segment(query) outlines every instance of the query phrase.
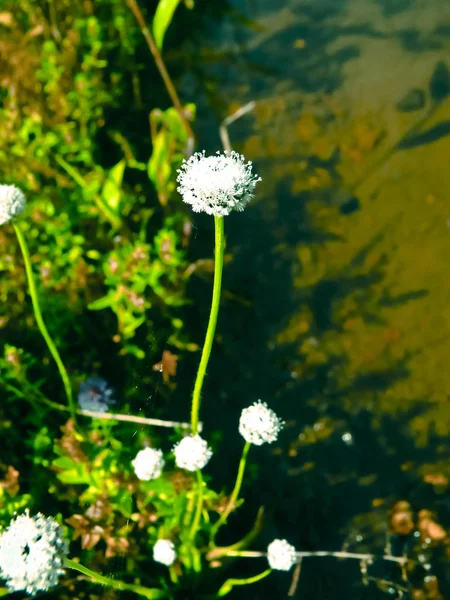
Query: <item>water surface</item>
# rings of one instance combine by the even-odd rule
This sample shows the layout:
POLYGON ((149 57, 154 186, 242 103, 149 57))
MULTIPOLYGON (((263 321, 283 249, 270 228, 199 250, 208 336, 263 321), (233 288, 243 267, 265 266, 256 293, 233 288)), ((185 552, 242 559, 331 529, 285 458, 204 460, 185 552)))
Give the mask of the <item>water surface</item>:
MULTIPOLYGON (((445 529, 450 520, 447 480, 450 475, 448 436, 450 424, 448 393, 450 385, 450 290, 448 268, 450 261, 450 4, 442 0, 281 0, 244 0, 230 3, 219 21, 205 15, 207 25, 200 39, 184 43, 188 66, 181 80, 181 94, 198 96, 200 144, 212 150, 219 148, 218 123, 225 116, 252 99, 256 110, 229 128, 234 147, 253 160, 264 181, 252 207, 243 214, 226 220, 228 249, 234 260, 226 268, 223 310, 219 327, 220 343, 209 371, 207 417, 213 423, 226 414, 225 440, 232 438, 241 407, 261 397, 288 421, 279 447, 253 457, 257 473, 240 525, 245 526, 259 504, 267 504, 271 525, 266 537, 287 537, 300 548, 383 552, 387 541, 392 551, 401 552, 407 539, 389 526, 389 512, 398 500, 411 502, 417 529, 419 510, 434 510, 436 519, 445 529)), ((329 560, 304 562, 296 597, 314 599, 401 597, 399 573, 375 568, 376 578, 396 582, 399 586, 363 584, 358 565, 329 560)), ((441 540, 424 541, 419 533, 415 550, 436 555, 432 573, 439 577, 440 592, 412 592, 422 581, 406 584, 411 598, 441 598, 449 594, 448 570, 437 558, 443 553, 441 540)), ((281 577, 247 591, 251 598, 285 597, 291 578, 281 577)), ((208 252, 208 223, 200 218, 193 248, 208 252)), ((224 467, 224 480, 234 470, 232 454, 224 467)))

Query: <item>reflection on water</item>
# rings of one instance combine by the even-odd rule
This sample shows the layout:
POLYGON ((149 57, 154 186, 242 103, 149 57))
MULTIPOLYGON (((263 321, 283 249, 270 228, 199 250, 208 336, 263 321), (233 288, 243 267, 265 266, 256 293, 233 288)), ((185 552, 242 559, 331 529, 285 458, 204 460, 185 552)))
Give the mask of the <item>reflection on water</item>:
MULTIPOLYGON (((262 397, 289 421, 276 457, 267 454, 249 501, 247 519, 258 504, 265 503, 273 519, 273 534, 285 537, 303 549, 352 549, 400 553, 409 547, 426 567, 405 583, 394 567, 375 567, 377 582, 366 587, 357 566, 328 561, 304 564, 296 597, 311 599, 409 597, 419 600, 450 597, 449 577, 444 560, 450 516, 448 496, 450 411, 448 397, 450 386, 450 290, 448 268, 450 261, 450 4, 445 0, 279 0, 235 1, 223 21, 209 24, 209 37, 185 52, 189 63, 194 52, 203 58, 200 74, 188 69, 182 81, 186 95, 201 89, 205 102, 200 114, 202 144, 215 149, 220 141, 214 123, 248 100, 256 100, 255 114, 235 124, 230 134, 236 147, 255 162, 265 182, 252 210, 228 221, 228 247, 235 257, 226 272, 225 287, 235 295, 225 302, 221 322, 222 345, 211 368, 208 385, 211 395, 222 389, 213 410, 227 411, 232 429, 242 404, 262 397)), ((266 582, 252 597, 285 597, 285 579, 274 589, 266 582)), ((208 226, 199 218, 198 227, 208 226)))

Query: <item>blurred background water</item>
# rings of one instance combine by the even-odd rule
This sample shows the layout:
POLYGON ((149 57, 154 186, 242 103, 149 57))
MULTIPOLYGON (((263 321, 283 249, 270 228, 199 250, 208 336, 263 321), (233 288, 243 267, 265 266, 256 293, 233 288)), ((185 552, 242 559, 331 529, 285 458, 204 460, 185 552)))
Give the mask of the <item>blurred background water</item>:
MULTIPOLYGON (((242 215, 227 218, 228 249, 233 258, 225 273, 226 296, 219 324, 221 344, 210 367, 205 408, 211 423, 228 414, 230 440, 242 403, 263 398, 287 418, 287 426, 280 446, 266 456, 253 485, 250 506, 265 503, 277 526, 273 533, 305 549, 338 548, 347 542, 350 548, 384 547, 387 541, 400 546, 402 538, 379 517, 398 500, 410 501, 415 510, 437 510, 442 523, 448 526, 449 428, 450 288, 448 274, 450 251, 449 157, 450 153, 450 5, 444 1, 411 0, 247 1, 229 3, 217 20, 207 15, 201 33, 185 42, 180 52, 188 63, 180 78, 183 96, 201 98, 199 114, 199 143, 212 151, 219 147, 218 124, 227 113, 253 99, 256 109, 229 128, 233 146, 255 162, 263 180, 253 206, 242 215)), ((379 598, 387 592, 362 584, 357 565, 343 565, 331 560, 303 562, 298 598, 379 598)), ((272 589, 273 579, 250 593, 252 598, 285 597, 288 585, 280 577, 280 587, 272 589)), ((194 245, 204 246, 209 221, 197 218, 194 245)), ((442 598, 449 594, 448 569, 442 565, 439 574, 442 598)), ((223 470, 230 477, 234 461, 230 460, 223 470)), ((389 585, 391 598, 403 592, 389 585)), ((434 546, 428 537, 425 554, 434 546)), ((389 568, 382 578, 390 580, 389 568)))

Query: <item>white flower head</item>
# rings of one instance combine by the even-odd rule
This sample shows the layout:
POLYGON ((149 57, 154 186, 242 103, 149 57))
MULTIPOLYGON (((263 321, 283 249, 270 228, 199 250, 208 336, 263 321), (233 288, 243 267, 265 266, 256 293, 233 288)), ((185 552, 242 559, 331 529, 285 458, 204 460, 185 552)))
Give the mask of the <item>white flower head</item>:
POLYGON ((258 176, 253 174, 251 161, 245 163, 245 157, 233 151, 229 153, 221 153, 211 156, 205 156, 205 151, 193 154, 188 160, 184 160, 178 172, 177 181, 179 185, 177 189, 182 196, 184 202, 192 206, 193 212, 202 212, 220 217, 229 215, 232 210, 242 211, 254 195, 254 190, 257 182, 261 180, 258 176))
POLYGON ((297 562, 296 550, 295 547, 290 544, 285 540, 276 539, 270 543, 267 549, 267 557, 270 567, 275 570, 289 571, 293 565, 297 562))
POLYGON ((68 551, 68 545, 63 536, 63 531, 61 527, 53 518, 45 516, 39 513, 32 518, 27 510, 25 514, 15 517, 10 524, 0 535, 0 579, 4 579, 10 592, 25 591, 32 596, 41 591, 46 591, 56 585, 63 572, 64 561, 68 551))
POLYGON ((177 556, 174 544, 171 540, 167 539, 159 539, 156 543, 153 548, 153 557, 154 561, 168 566, 172 565, 175 561, 177 556))
POLYGON ((212 456, 212 452, 206 441, 197 434, 194 436, 190 435, 185 437, 173 447, 173 451, 175 455, 175 462, 178 467, 191 471, 195 471, 204 467, 208 462, 212 456))
POLYGON ((0 185, 0 226, 8 222, 24 211, 26 201, 25 197, 21 190, 13 185, 0 185))
POLYGON ((165 464, 162 450, 147 447, 138 452, 132 463, 136 476, 141 480, 148 481, 160 477, 165 464))
POLYGON ((278 435, 284 424, 282 420, 272 410, 267 407, 267 405, 259 400, 242 411, 239 423, 239 431, 246 441, 259 446, 265 443, 271 443, 277 439, 278 435))

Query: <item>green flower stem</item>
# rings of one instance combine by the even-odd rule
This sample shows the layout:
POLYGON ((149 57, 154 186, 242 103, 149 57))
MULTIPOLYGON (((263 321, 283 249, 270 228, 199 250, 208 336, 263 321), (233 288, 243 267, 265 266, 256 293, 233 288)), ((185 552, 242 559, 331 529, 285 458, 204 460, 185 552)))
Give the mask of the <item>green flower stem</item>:
POLYGON ((231 592, 233 587, 238 586, 249 585, 258 582, 266 577, 271 574, 272 570, 269 568, 263 572, 251 577, 243 579, 236 579, 230 578, 222 585, 217 594, 217 597, 222 597, 226 595, 231 592))
POLYGON ((162 590, 154 588, 149 588, 136 584, 126 583, 122 581, 113 579, 99 574, 80 564, 72 560, 67 558, 65 566, 73 570, 80 572, 90 578, 92 582, 118 590, 128 590, 151 600, 166 598, 168 597, 166 592, 162 590))
POLYGON ((194 509, 195 501, 196 491, 192 488, 187 505, 185 513, 183 520, 183 526, 187 529, 189 526, 190 521, 191 523, 192 514, 194 509))
POLYGON ((193 391, 191 413, 192 435, 196 435, 198 431, 199 413, 201 398, 201 392, 214 338, 220 302, 223 262, 225 245, 224 230, 224 218, 215 216, 215 262, 213 291, 211 307, 208 325, 200 362, 193 391))
POLYGON ((202 475, 200 470, 196 470, 197 480, 197 484, 198 488, 197 495, 197 500, 194 517, 189 534, 189 538, 193 541, 198 530, 203 507, 203 480, 202 475))
POLYGON ((33 273, 29 251, 24 235, 18 226, 13 223, 13 225, 21 250, 23 256, 32 304, 37 324, 51 354, 55 361, 62 379, 66 394, 72 418, 76 421, 76 410, 73 398, 72 390, 69 378, 67 372, 61 359, 58 351, 45 325, 40 308, 38 296, 33 273))
POLYGON ((264 508, 260 507, 254 524, 249 532, 245 536, 235 543, 229 546, 223 547, 213 546, 215 547, 210 548, 206 556, 207 560, 211 561, 219 559, 225 556, 231 556, 233 552, 238 552, 242 548, 248 548, 261 531, 263 523, 264 508))
POLYGON ((242 484, 248 453, 251 445, 250 442, 246 442, 244 446, 241 458, 239 464, 237 476, 234 488, 227 505, 219 520, 215 523, 211 531, 211 541, 212 543, 219 529, 226 521, 230 513, 236 505, 242 484))

